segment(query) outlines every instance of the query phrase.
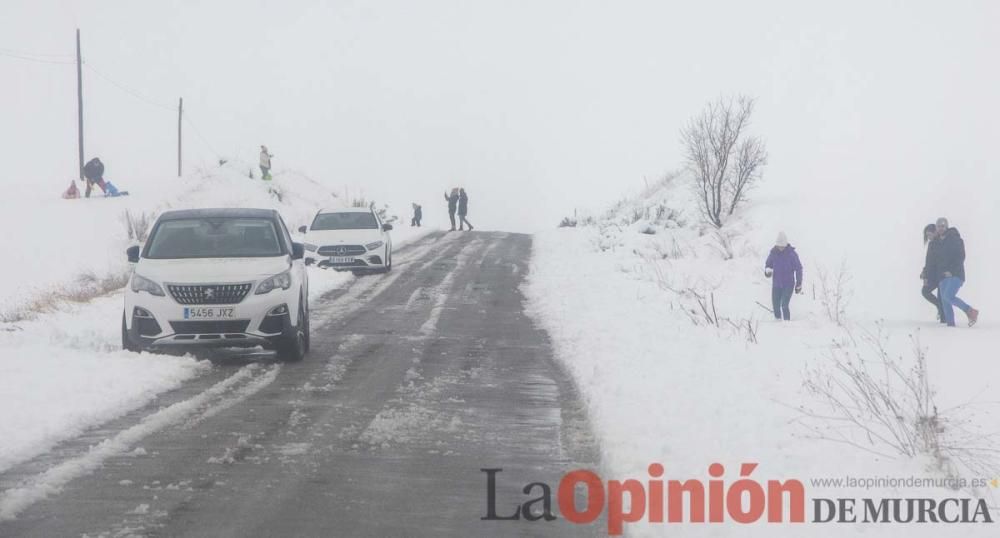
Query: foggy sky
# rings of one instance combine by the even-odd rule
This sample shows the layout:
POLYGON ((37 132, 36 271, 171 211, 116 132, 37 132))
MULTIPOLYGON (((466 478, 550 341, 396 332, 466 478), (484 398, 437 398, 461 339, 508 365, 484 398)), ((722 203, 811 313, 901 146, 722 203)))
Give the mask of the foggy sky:
POLYGON ((766 139, 771 156, 760 197, 823 189, 839 201, 922 189, 935 204, 911 209, 928 213, 944 202, 959 211, 977 184, 998 182, 997 145, 1000 138, 999 3, 989 1, 905 2, 423 1, 362 2, 290 1, 141 2, 121 0, 95 2, 4 0, 0 9, 0 135, 8 189, 56 196, 77 173, 74 66, 26 61, 2 55, 26 51, 58 62, 73 54, 74 29, 80 27, 84 41, 87 156, 100 155, 121 187, 169 179, 175 170, 176 113, 154 105, 174 106, 183 95, 188 116, 207 141, 187 129, 187 171, 221 156, 254 165, 259 144, 269 145, 277 172, 287 168, 394 203, 422 202, 429 218, 440 219, 443 189, 464 185, 472 197, 470 219, 483 229, 532 230, 553 225, 576 208, 597 208, 682 165, 679 129, 711 99, 740 92, 759 99, 752 130, 766 139), (154 104, 138 99, 94 74, 92 67, 154 104))

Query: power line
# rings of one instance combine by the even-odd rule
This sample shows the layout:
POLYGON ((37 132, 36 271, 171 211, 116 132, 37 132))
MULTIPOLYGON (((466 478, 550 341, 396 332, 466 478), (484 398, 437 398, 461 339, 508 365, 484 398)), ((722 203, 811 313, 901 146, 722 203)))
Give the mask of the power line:
POLYGON ((211 143, 207 139, 200 131, 190 119, 190 111, 188 114, 184 115, 183 120, 190 126, 197 136, 208 148, 216 157, 221 159, 221 154, 215 150, 211 143))
POLYGON ((39 53, 14 49, 4 47, 0 47, 0 53, 5 53, 24 56, 48 58, 60 58, 71 59, 75 57, 71 54, 61 54, 39 53))
POLYGON ((16 52, 8 51, 4 49, 0 49, 0 56, 23 60, 32 62, 50 64, 56 64, 71 65, 76 63, 72 60, 54 60, 35 57, 16 52))
MULTIPOLYGON (((123 91, 149 105, 172 112, 177 112, 176 106, 165 105, 155 101, 132 89, 125 85, 118 82, 94 67, 89 62, 83 61, 84 65, 92 72, 123 91)), ((182 121, 186 122, 192 129, 196 135, 218 159, 221 155, 201 132, 190 118, 190 110, 182 116, 182 121)))
MULTIPOLYGON (((40 63, 67 65, 75 65, 76 61, 74 56, 62 54, 54 54, 36 53, 4 48, 0 48, 0 56, 40 63)), ((163 104, 147 97, 141 93, 113 79, 86 61, 81 62, 90 71, 115 87, 148 105, 175 113, 178 109, 173 106, 163 104)), ((182 119, 190 126, 196 135, 217 158, 221 159, 221 155, 201 132, 190 118, 190 113, 182 115, 182 119)))
POLYGON ((144 102, 149 105, 173 112, 177 111, 177 107, 161 104, 150 99, 122 84, 117 82, 101 72, 85 61, 84 64, 88 69, 101 78, 123 91, 144 102))

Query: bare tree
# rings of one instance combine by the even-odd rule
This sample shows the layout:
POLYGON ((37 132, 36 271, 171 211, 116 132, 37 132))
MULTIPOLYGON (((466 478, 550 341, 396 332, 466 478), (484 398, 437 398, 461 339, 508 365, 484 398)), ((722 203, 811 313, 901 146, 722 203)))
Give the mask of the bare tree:
POLYGON ((710 104, 681 131, 688 168, 694 174, 695 188, 703 214, 707 221, 718 228, 722 227, 726 217, 730 216, 746 198, 748 191, 761 176, 762 169, 767 163, 766 145, 761 138, 747 136, 745 132, 749 125, 754 106, 754 100, 743 95, 736 98, 720 99, 710 104))

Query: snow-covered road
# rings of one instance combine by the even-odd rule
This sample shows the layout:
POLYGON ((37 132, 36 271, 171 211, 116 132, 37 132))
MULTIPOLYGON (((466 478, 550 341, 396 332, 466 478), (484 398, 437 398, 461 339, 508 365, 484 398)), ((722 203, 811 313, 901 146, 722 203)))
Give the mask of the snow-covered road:
MULTIPOLYGON (((311 536, 364 533, 371 535, 601 534, 604 525, 570 526, 565 522, 481 521, 486 507, 486 478, 480 468, 504 468, 497 478, 498 506, 504 514, 527 499, 520 490, 531 481, 557 484, 562 472, 578 467, 599 468, 597 452, 573 384, 553 359, 547 336, 527 318, 519 289, 530 255, 530 236, 479 232, 471 234, 434 233, 397 252, 393 274, 356 278, 313 299, 313 350, 302 364, 279 364, 259 352, 216 357, 199 377, 120 418, 0 475, 0 536, 124 535, 311 536)), ((160 361, 159 356, 142 356, 146 364, 160 361)))

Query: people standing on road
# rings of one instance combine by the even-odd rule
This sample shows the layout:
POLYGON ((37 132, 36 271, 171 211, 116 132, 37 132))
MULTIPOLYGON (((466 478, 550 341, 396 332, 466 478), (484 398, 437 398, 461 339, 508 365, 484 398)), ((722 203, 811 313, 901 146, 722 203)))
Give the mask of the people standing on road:
POLYGON ((790 320, 790 313, 789 306, 793 291, 800 294, 802 290, 803 270, 802 265, 794 247, 790 245, 784 232, 780 232, 772 249, 765 263, 765 276, 772 279, 772 300, 773 312, 776 320, 790 320))
POLYGON ((105 166, 98 157, 93 158, 84 165, 83 171, 86 182, 85 196, 89 199, 94 184, 100 188, 102 192, 106 193, 105 181, 103 177, 105 170, 105 166))
POLYGON ((456 223, 455 216, 459 199, 459 188, 452 188, 450 195, 446 190, 444 197, 448 205, 448 209, 451 226, 450 231, 456 231, 455 225, 456 223))
POLYGON ((459 218, 459 230, 462 231, 464 226, 468 224, 468 230, 473 231, 473 225, 468 221, 466 217, 468 213, 468 197, 464 189, 465 188, 459 188, 459 198, 457 211, 459 218))
POLYGON ((273 155, 269 153, 267 147, 261 144, 260 161, 260 167, 262 174, 262 180, 271 180, 272 178, 270 173, 271 165, 271 159, 273 155))
POLYGON ((940 247, 941 243, 938 237, 937 232, 936 225, 932 223, 925 226, 923 232, 926 251, 925 264, 920 276, 923 282, 923 286, 921 291, 922 295, 925 299, 936 307, 938 321, 943 324, 946 323, 943 306, 939 296, 940 291, 936 296, 934 292, 938 290, 939 276, 935 267, 937 260, 940 255, 940 247))
POLYGON ((950 227, 947 219, 942 217, 937 220, 936 227, 940 243, 935 269, 940 279, 938 287, 946 324, 951 327, 955 327, 954 306, 960 309, 966 314, 970 328, 978 321, 979 311, 964 302, 957 294, 966 279, 964 264, 966 256, 964 242, 956 228, 950 227))
POLYGON ((416 203, 412 203, 413 215, 411 221, 411 226, 420 227, 422 218, 422 206, 416 203))

